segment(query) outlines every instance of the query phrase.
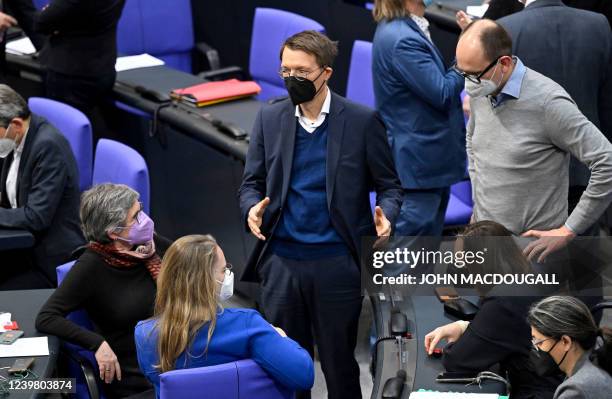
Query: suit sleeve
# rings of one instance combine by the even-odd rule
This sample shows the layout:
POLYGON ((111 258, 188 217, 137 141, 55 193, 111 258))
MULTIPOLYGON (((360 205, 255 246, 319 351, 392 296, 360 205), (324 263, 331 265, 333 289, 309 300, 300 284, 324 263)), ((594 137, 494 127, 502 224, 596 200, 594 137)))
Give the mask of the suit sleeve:
POLYGON ((41 232, 50 226, 63 195, 65 185, 68 179, 68 173, 62 152, 58 145, 51 143, 40 149, 32 148, 32 152, 27 161, 35 164, 32 169, 31 186, 27 201, 22 207, 11 209, 0 208, 0 226, 12 228, 19 228, 28 230, 32 232, 41 232))
POLYGON ((34 31, 34 27, 37 11, 33 4, 32 0, 4 0, 10 14, 17 20, 19 25, 31 40, 36 49, 41 49, 43 44, 43 37, 34 31))
POLYGON ((249 349, 252 359, 271 375, 276 380, 286 387, 295 390, 308 390, 314 385, 314 365, 309 353, 290 338, 283 337, 265 320, 257 312, 253 312, 248 323, 249 349))
POLYGON ((249 231, 247 220, 249 210, 264 198, 266 193, 266 178, 265 153, 263 139, 263 119, 262 114, 263 110, 260 110, 256 118, 251 136, 245 164, 242 183, 238 192, 242 218, 246 231, 249 231))
POLYGON ((401 40, 396 43, 393 60, 393 66, 401 81, 414 93, 433 107, 441 111, 446 111, 459 95, 464 86, 464 79, 456 73, 449 69, 446 73, 441 73, 434 59, 430 49, 427 45, 413 38, 409 37, 401 40))
POLYGON ((402 190, 387 139, 386 129, 383 123, 377 115, 371 118, 370 125, 366 132, 366 145, 367 159, 369 170, 373 180, 377 197, 377 204, 382 208, 385 215, 393 227, 401 206, 402 196, 402 190))
POLYGON ((61 31, 68 22, 74 18, 79 18, 79 12, 81 4, 81 0, 52 0, 45 9, 39 12, 34 22, 34 27, 35 31, 45 34, 51 34, 57 31, 61 31))
POLYGON ((43 306, 40 311, 36 319, 36 328, 41 332, 57 336, 62 339, 92 351, 96 351, 105 339, 100 335, 82 327, 67 319, 66 316, 73 311, 79 309, 83 308, 94 289, 93 284, 90 277, 95 274, 84 264, 77 262, 68 273, 63 281, 43 306))

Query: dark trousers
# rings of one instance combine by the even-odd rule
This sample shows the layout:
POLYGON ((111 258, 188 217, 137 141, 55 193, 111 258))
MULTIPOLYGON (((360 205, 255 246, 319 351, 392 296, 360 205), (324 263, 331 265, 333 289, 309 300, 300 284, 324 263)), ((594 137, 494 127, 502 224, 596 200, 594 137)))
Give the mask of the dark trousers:
MULTIPOLYGON (((362 398, 359 377, 359 367, 354 357, 357 337, 359 316, 361 311, 362 295, 359 269, 350 255, 310 261, 301 261, 283 258, 269 253, 264 257, 259 270, 262 283, 261 296, 261 304, 267 320, 274 325, 282 328, 288 336, 296 341, 313 356, 316 342, 323 372, 325 376, 329 399, 349 399, 362 398)), ((310 398, 310 391, 297 393, 296 399, 310 398)))
POLYGON ((115 71, 93 77, 85 77, 68 75, 52 71, 47 71, 45 80, 46 92, 47 97, 67 104, 83 112, 88 118, 92 124, 95 138, 98 139, 102 132, 102 128, 101 123, 94 112, 96 108, 103 108, 109 101, 112 97, 112 92, 116 77, 115 71))
POLYGON ((446 211, 450 195, 450 187, 443 188, 423 189, 404 189, 404 197, 400 213, 396 221, 395 232, 395 236, 441 236, 443 230, 446 211))

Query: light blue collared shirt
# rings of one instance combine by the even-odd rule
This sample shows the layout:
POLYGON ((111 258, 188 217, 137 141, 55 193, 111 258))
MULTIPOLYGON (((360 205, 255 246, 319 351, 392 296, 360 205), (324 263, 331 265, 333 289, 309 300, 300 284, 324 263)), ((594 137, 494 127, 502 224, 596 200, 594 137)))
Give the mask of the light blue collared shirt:
POLYGON ((494 108, 498 107, 506 100, 511 98, 518 99, 520 94, 523 78, 526 72, 526 68, 522 62, 518 57, 512 57, 516 60, 515 62, 515 66, 511 76, 508 80, 500 93, 495 97, 491 97, 491 102, 494 108))

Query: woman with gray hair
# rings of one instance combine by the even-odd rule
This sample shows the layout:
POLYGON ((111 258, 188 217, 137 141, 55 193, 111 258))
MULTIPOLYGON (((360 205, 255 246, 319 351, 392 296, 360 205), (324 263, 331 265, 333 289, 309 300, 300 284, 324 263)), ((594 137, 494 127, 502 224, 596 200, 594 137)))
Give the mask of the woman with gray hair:
POLYGON ((126 397, 152 388, 140 371, 137 362, 133 331, 137 322, 152 317, 156 291, 156 279, 160 270, 161 260, 157 253, 154 237, 154 222, 142 211, 138 193, 127 186, 114 184, 100 184, 82 194, 80 213, 83 233, 89 242, 86 249, 60 285, 41 310, 36 321, 36 328, 42 332, 55 335, 62 339, 94 352, 99 368, 99 375, 106 395, 110 398, 126 397), (84 309, 93 323, 94 331, 82 328, 65 317, 76 309, 84 309))
POLYGON ((554 399, 597 399, 609 397, 612 384, 612 330, 598 327, 586 305, 577 298, 566 296, 551 296, 540 301, 531 308, 528 315, 528 321, 531 326, 533 347, 531 361, 538 375, 545 376, 562 372, 568 377, 555 391, 554 399))

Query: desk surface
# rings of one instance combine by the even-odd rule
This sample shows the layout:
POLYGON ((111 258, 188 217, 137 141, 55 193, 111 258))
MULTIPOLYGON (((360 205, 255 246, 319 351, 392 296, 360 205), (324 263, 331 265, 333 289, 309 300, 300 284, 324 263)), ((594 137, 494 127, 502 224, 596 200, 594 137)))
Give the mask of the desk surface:
POLYGON ((25 230, 20 230, 8 229, 0 228, 0 251, 4 251, 8 250, 29 248, 33 246, 35 241, 33 235, 29 232, 25 230))
MULTIPOLYGON (((53 288, 43 290, 5 291, 0 291, 0 311, 9 312, 12 314, 12 319, 18 322, 19 326, 24 332, 24 337, 34 337, 45 336, 36 331, 35 326, 35 320, 39 310, 53 292, 53 288)), ((33 366, 33 371, 39 376, 49 378, 55 368, 60 346, 58 338, 50 335, 48 339, 50 356, 36 356, 33 366)), ((44 394, 38 394, 30 392, 14 392, 5 397, 7 399, 20 399, 42 397, 44 394)), ((0 367, 12 366, 16 358, 0 358, 0 367)), ((0 372, 3 376, 7 376, 4 369, 0 372)))
MULTIPOLYGON (((440 359, 428 356, 424 348, 424 338, 427 333, 442 325, 455 321, 444 313, 443 306, 435 296, 415 296, 407 298, 401 298, 395 301, 395 306, 408 316, 409 324, 409 331, 413 331, 413 338, 405 341, 404 347, 406 351, 405 361, 403 369, 407 371, 407 381, 402 397, 407 399, 411 391, 422 389, 444 392, 448 391, 480 393, 504 393, 502 384, 487 382, 480 387, 476 385, 467 387, 462 384, 443 384, 435 381, 437 375, 445 370, 440 359)), ((378 358, 376 376, 371 399, 377 399, 381 398, 383 386, 387 379, 395 376, 399 367, 398 348, 396 341, 382 341, 378 346, 377 354, 378 358)), ((382 331, 382 335, 388 335, 389 316, 392 306, 388 297, 384 300, 373 296, 372 300, 375 310, 375 321, 378 331, 382 331)))

